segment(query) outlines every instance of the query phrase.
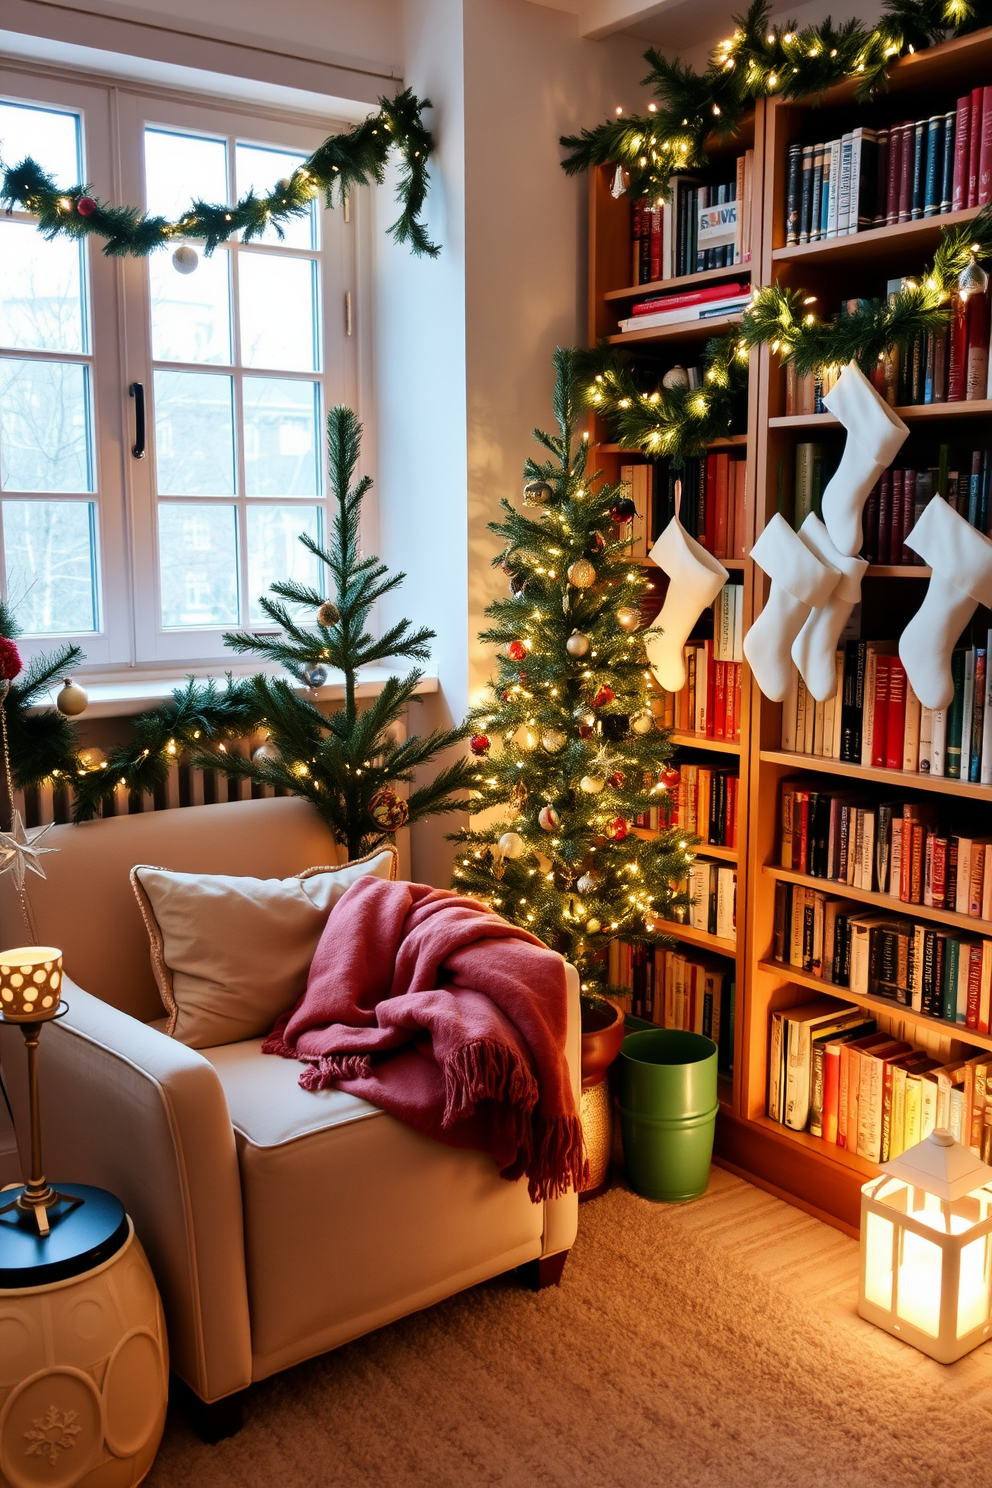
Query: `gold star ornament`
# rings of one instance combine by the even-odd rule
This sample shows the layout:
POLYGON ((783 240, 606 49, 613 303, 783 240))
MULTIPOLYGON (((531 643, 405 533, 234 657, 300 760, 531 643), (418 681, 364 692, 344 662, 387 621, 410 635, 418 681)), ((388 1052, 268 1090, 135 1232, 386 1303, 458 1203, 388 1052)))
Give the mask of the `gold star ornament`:
POLYGON ((44 879, 46 874, 39 860, 42 855, 57 851, 57 849, 39 846, 40 841, 50 829, 50 823, 28 838, 20 811, 14 810, 12 817, 11 832, 0 832, 0 873, 10 872, 18 891, 24 891, 27 871, 32 872, 44 879))

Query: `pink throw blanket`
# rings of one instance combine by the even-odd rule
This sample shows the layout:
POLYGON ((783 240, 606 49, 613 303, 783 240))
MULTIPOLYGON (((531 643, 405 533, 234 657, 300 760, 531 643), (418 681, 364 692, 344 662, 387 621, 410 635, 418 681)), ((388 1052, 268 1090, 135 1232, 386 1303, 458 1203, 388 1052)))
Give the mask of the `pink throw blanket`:
POLYGON ((367 876, 352 884, 332 910, 311 965, 307 988, 295 1008, 279 1017, 262 1050, 305 1062, 300 1085, 314 1091, 331 1084, 365 1099, 436 1141, 490 1153, 508 1181, 526 1174, 534 1202, 578 1188, 583 1172, 581 1130, 565 1058, 566 988, 564 961, 535 938, 470 900, 444 890, 367 876))

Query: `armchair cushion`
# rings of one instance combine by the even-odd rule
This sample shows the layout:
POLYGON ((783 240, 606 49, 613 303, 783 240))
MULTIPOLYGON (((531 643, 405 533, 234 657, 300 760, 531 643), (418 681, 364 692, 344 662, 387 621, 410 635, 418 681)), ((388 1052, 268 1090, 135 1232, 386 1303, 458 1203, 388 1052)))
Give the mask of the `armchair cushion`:
POLYGON ((283 880, 188 873, 141 865, 132 868, 131 879, 149 935, 154 976, 169 1016, 165 1032, 192 1048, 205 1048, 261 1036, 303 994, 312 957, 332 907, 357 878, 367 875, 395 879, 397 856, 389 845, 359 860, 336 867, 315 867, 283 880))

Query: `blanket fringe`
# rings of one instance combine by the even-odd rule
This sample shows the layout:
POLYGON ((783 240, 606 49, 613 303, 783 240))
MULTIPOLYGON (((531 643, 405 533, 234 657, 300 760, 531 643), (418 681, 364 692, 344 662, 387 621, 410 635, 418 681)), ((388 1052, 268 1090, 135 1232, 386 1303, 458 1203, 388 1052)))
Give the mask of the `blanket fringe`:
MULTIPOLYGON (((371 1064, 368 1056, 352 1055, 332 1055, 306 1060, 304 1069, 298 1081, 301 1088, 313 1092, 327 1088, 335 1079, 367 1079, 371 1073, 371 1064)), ((292 1057, 301 1058, 297 1053, 292 1057)))
POLYGON ((489 1100, 511 1107, 526 1119, 538 1100, 538 1086, 533 1074, 505 1044, 493 1039, 482 1039, 460 1046, 442 1065, 445 1085, 445 1108, 442 1125, 447 1128, 457 1121, 472 1116, 481 1100, 489 1100))
POLYGON ((571 1189, 578 1191, 588 1172, 588 1162, 584 1154, 581 1124, 578 1116, 547 1117, 539 1113, 532 1119, 533 1150, 523 1169, 529 1180, 528 1187, 531 1200, 536 1203, 562 1196, 571 1189))

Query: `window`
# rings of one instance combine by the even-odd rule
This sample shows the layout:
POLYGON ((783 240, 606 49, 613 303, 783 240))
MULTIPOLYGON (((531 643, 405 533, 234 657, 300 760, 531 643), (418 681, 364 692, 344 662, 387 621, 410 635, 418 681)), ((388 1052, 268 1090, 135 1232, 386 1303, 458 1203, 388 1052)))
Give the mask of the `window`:
MULTIPOLYGON (((0 587, 24 626, 26 649, 48 649, 53 637, 78 641, 91 663, 118 666, 223 659, 223 630, 264 620, 258 600, 276 578, 291 576, 318 584, 317 564, 296 539, 302 531, 320 540, 326 527, 323 415, 333 401, 357 402, 355 346, 345 327, 344 297, 355 277, 355 225, 315 201, 308 215, 249 244, 233 239, 206 258, 199 243, 175 262, 176 242, 144 259, 110 260, 97 240, 45 242, 22 212, 0 220, 0 587), (145 450, 136 448, 138 418, 144 412, 145 450)), ((32 154, 63 186, 86 180, 107 200, 132 202, 174 220, 191 199, 233 200, 252 187, 269 190, 340 124, 242 112, 173 95, 67 81, 13 69, 0 74, 0 155, 10 163, 32 154)))

